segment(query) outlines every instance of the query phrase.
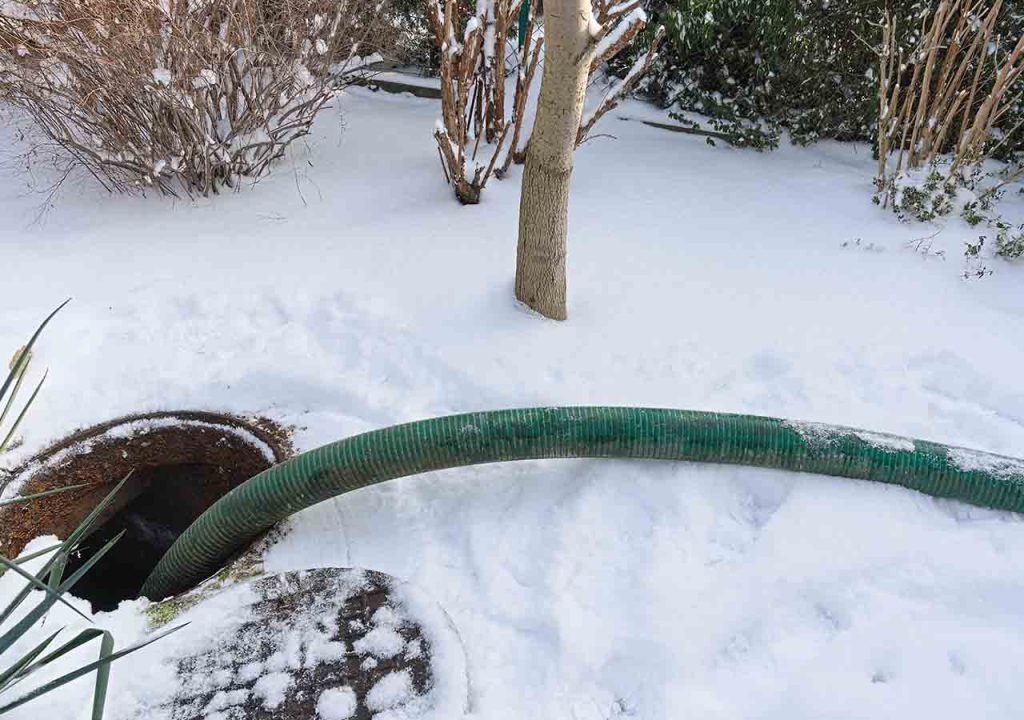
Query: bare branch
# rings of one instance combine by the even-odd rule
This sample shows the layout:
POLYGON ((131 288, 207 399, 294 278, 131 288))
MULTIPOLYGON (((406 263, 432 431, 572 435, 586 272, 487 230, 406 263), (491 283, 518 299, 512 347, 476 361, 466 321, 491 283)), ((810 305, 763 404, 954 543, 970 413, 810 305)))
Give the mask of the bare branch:
POLYGON ((0 15, 0 93, 27 112, 41 131, 112 191, 142 192, 151 187, 163 193, 209 194, 240 186, 241 177, 260 178, 292 142, 308 134, 313 119, 340 88, 358 79, 356 50, 378 24, 376 5, 369 0, 293 0, 270 4, 257 0, 208 0, 198 3, 123 3, 112 0, 38 0, 29 16, 0 15))

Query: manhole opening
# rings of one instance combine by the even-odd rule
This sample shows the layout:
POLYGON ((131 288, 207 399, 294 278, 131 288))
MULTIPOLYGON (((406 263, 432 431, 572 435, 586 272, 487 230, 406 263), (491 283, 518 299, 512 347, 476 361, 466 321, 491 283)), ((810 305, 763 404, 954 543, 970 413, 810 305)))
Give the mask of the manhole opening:
POLYGON ((71 491, 0 510, 0 552, 16 555, 32 537, 50 534, 65 538, 124 476, 132 474, 66 568, 65 578, 76 571, 110 540, 123 532, 121 539, 77 583, 70 594, 90 602, 94 611, 114 610, 122 600, 136 599, 147 576, 174 541, 198 516, 231 489, 291 454, 285 432, 262 421, 259 425, 238 418, 204 413, 161 413, 157 415, 129 417, 76 433, 40 454, 21 471, 21 495, 63 486, 85 484, 91 488, 71 491))
POLYGON ((92 567, 74 587, 71 594, 90 601, 94 611, 114 610, 122 600, 137 598, 145 580, 160 559, 182 532, 206 509, 233 487, 232 478, 221 467, 194 463, 184 463, 150 468, 135 472, 123 488, 115 505, 118 509, 81 544, 79 552, 68 564, 65 578, 84 564, 110 540, 122 533, 120 540, 92 567))

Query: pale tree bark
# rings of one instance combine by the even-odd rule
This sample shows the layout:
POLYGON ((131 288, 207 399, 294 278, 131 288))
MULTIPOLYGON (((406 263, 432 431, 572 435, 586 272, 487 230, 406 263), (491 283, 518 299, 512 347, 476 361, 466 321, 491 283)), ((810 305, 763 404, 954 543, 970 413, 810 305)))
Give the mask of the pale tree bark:
POLYGON ((556 320, 566 320, 566 254, 569 192, 574 150, 579 129, 594 42, 591 0, 545 0, 544 68, 536 116, 527 154, 521 192, 515 292, 518 299, 539 313, 556 320))

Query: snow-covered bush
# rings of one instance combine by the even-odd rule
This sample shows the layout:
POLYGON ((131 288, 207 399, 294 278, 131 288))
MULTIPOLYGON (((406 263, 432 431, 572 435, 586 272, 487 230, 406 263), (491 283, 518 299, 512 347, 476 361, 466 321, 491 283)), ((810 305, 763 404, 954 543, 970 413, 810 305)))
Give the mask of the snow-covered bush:
POLYGON ((943 183, 952 187, 968 184, 976 169, 1008 140, 1006 133, 999 131, 1011 104, 1020 100, 1020 79, 1024 72, 1024 34, 1001 44, 996 34, 1002 6, 999 1, 985 9, 972 0, 943 0, 934 11, 925 15, 921 25, 921 37, 909 51, 901 51, 897 20, 891 13, 886 13, 880 57, 879 75, 881 82, 878 111, 878 170, 876 184, 885 206, 902 175, 928 167, 937 174, 941 155, 949 158, 943 183))
MULTIPOLYGON (((794 30, 787 40, 782 54, 784 61, 776 84, 777 92, 772 104, 773 115, 788 130, 793 142, 805 144, 824 138, 843 140, 873 140, 877 105, 877 47, 873 44, 880 41, 879 26, 885 6, 883 0, 801 0, 797 3, 794 30)), ((909 22, 909 18, 916 18, 926 4, 920 0, 889 0, 889 6, 909 22)))
MULTIPOLYGON (((428 15, 440 58, 441 112, 434 134, 445 178, 462 204, 476 204, 490 176, 504 174, 513 163, 524 163, 532 129, 527 105, 536 71, 543 63, 543 25, 537 14, 539 0, 526 0, 523 36, 517 39, 521 0, 477 0, 475 14, 468 14, 460 0, 428 0, 428 15), (515 74, 513 93, 506 93, 506 79, 515 74)), ((591 78, 602 72, 607 62, 625 48, 644 28, 648 20, 639 0, 593 0, 593 45, 586 58, 591 78)), ((598 120, 620 102, 636 85, 655 60, 663 30, 659 29, 648 47, 632 63, 629 71, 611 81, 599 102, 583 111, 575 145, 584 142, 598 120)))
MULTIPOLYGON (((390 15, 387 25, 395 34, 382 50, 385 57, 399 62, 417 66, 427 77, 440 75, 441 53, 435 42, 432 29, 430 3, 420 0, 390 0, 386 5, 390 15)), ((464 23, 473 12, 474 6, 467 2, 460 2, 456 10, 460 20, 464 23)))
POLYGON ((164 192, 208 193, 236 185, 241 177, 259 177, 292 141, 306 134, 316 114, 333 95, 341 77, 349 72, 359 42, 378 20, 372 0, 159 0, 36 0, 32 3, 6 2, 0 11, 0 93, 25 110, 45 136, 111 189, 126 190, 154 187, 164 192))
MULTIPOLYGON (((649 12, 669 29, 659 62, 653 67, 643 87, 679 120, 688 124, 707 124, 730 137, 735 144, 764 148, 776 146, 781 129, 787 129, 794 142, 805 143, 822 138, 875 141, 878 110, 878 59, 886 10, 891 11, 896 27, 895 43, 899 52, 910 52, 920 41, 922 19, 939 4, 937 0, 649 0, 649 12)), ((1005 54, 1024 30, 1024 9, 1005 3, 993 39, 994 55, 1005 54)), ((1016 98, 1010 102, 1001 124, 1008 132, 1024 118, 1024 105, 1016 98)), ((1024 148, 1024 139, 1018 130, 995 150, 995 157, 1006 157, 1024 148)), ((993 3, 978 3, 985 10, 993 3)))
POLYGON ((976 242, 969 242, 965 244, 964 255, 965 263, 964 278, 981 278, 993 274, 992 270, 986 263, 988 259, 1018 260, 1024 256, 1024 224, 1015 225, 1002 221, 995 221, 992 225, 994 236, 983 235, 979 236, 976 242), (989 243, 990 238, 995 242, 989 243))
MULTIPOLYGON (((689 113, 695 112, 707 118, 712 128, 729 136, 734 144, 759 148, 773 147, 777 142, 779 128, 772 109, 775 85, 784 60, 783 51, 795 25, 796 11, 794 0, 669 0, 662 6, 651 5, 657 19, 666 29, 666 41, 659 60, 648 75, 644 86, 655 98, 673 110, 673 117, 689 125, 697 124, 689 113)), ((627 59, 621 67, 629 66, 627 59)))
POLYGON ((899 183, 894 185, 891 191, 892 207, 898 218, 906 222, 912 221, 929 222, 941 217, 948 215, 952 212, 957 193, 957 186, 946 181, 946 176, 935 167, 921 177, 903 177, 899 183))
POLYGON ((1018 259, 1024 256, 1024 224, 1015 225, 1002 221, 995 223, 995 255, 1007 259, 1018 259))
POLYGON ((1024 32, 1008 40, 999 36, 1001 1, 985 6, 973 0, 944 0, 931 12, 925 13, 920 22, 920 35, 909 50, 902 50, 898 19, 887 13, 879 62, 880 89, 878 111, 876 202, 891 209, 903 220, 931 221, 956 209, 970 226, 985 225, 994 232, 991 243, 985 234, 964 248, 968 268, 964 277, 982 277, 990 272, 983 264, 983 249, 991 256, 1010 259, 1020 257, 1024 248, 1021 231, 1003 220, 994 206, 1006 186, 1023 173, 991 160, 1010 141, 1017 124, 1006 126, 1007 118, 1019 110, 1024 62, 1024 32))
MULTIPOLYGON (((776 147, 782 128, 788 129, 794 142, 807 143, 822 138, 870 140, 877 110, 876 45, 880 41, 879 28, 885 6, 884 0, 665 0, 664 4, 651 6, 658 20, 670 29, 660 62, 651 71, 645 88, 679 120, 690 125, 706 124, 729 137, 733 144, 764 149, 776 147)), ((917 0, 893 0, 902 17, 914 17, 927 3, 917 0)))

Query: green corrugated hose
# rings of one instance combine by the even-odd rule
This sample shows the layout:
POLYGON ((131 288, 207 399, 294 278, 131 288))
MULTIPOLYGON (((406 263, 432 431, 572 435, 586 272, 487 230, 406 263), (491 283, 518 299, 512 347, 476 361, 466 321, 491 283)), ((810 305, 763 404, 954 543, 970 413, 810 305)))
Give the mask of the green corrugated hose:
POLYGON ((141 594, 155 600, 184 591, 215 572, 230 556, 279 521, 296 512, 330 498, 387 480, 434 470, 492 462, 544 458, 625 458, 697 461, 755 466, 884 482, 985 507, 1024 512, 1024 463, 1016 459, 842 427, 801 423, 764 417, 678 410, 619 407, 564 407, 490 411, 450 416, 390 427, 345 439, 305 453, 261 473, 228 493, 198 518, 176 541, 147 579, 141 594))

